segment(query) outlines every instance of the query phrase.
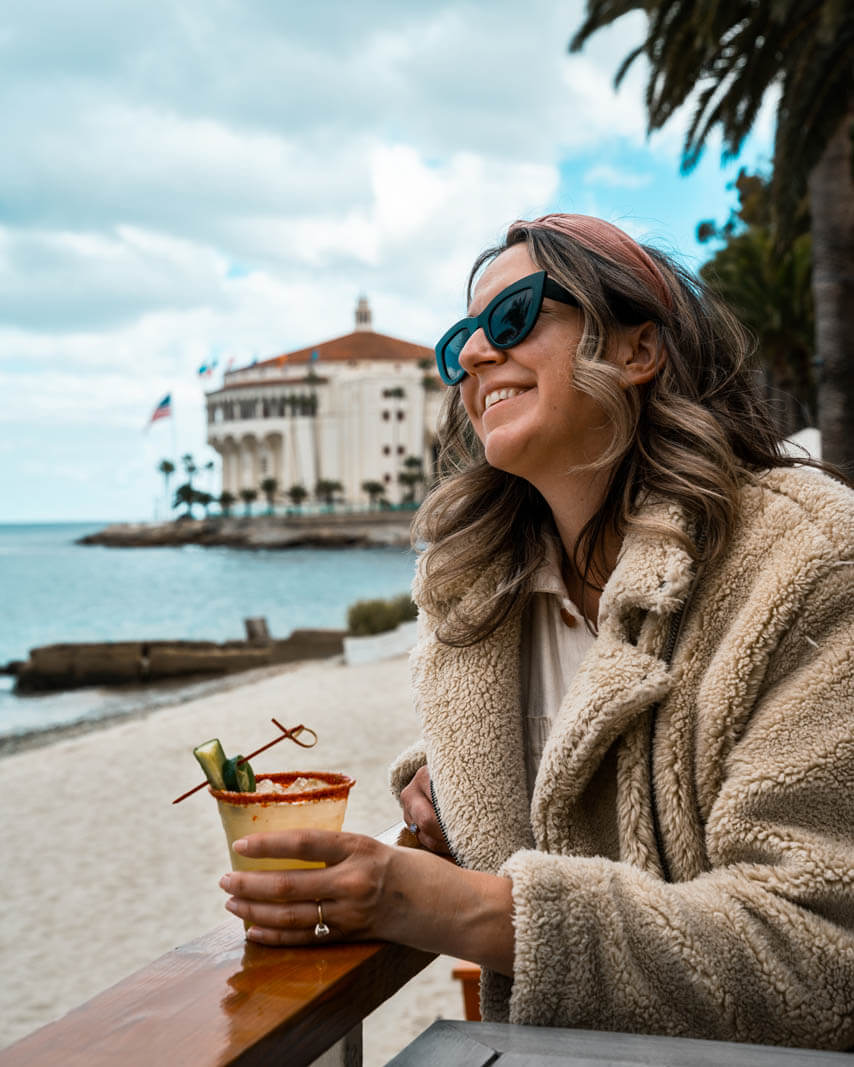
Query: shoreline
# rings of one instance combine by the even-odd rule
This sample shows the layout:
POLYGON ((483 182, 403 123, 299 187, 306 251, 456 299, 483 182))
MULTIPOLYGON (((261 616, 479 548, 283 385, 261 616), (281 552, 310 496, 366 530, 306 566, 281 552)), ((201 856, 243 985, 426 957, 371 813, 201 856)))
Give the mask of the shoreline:
POLYGON ((74 544, 124 548, 141 547, 179 547, 185 545, 234 548, 248 550, 275 550, 295 548, 411 547, 410 529, 415 510, 407 511, 383 511, 349 514, 326 513, 309 515, 218 516, 201 519, 182 518, 160 522, 116 523, 77 539, 74 544))
MULTIPOLYGON (((173 682, 153 683, 146 686, 103 686, 73 690, 78 695, 84 695, 88 692, 108 692, 120 701, 126 695, 130 705, 101 715, 82 716, 67 722, 37 726, 0 735, 0 760, 24 752, 48 746, 56 742, 85 735, 124 723, 146 718, 158 712, 167 710, 210 696, 226 692, 295 670, 310 662, 318 661, 301 660, 289 663, 261 667, 234 674, 195 677, 192 682, 173 682)), ((39 693, 24 695, 18 699, 27 700, 52 695, 39 693)), ((320 662, 331 664, 342 660, 339 655, 320 662)))

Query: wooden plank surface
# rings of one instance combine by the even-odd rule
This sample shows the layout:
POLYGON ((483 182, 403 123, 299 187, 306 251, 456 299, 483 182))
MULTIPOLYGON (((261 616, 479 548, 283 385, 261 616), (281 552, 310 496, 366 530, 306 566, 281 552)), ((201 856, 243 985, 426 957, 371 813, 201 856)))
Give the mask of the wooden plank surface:
POLYGON ((603 1067, 607 1064, 625 1067, 831 1067, 835 1064, 851 1065, 854 1061, 847 1053, 668 1037, 543 1027, 530 1027, 507 1024, 439 1020, 389 1062, 388 1067, 453 1067, 555 1067, 558 1063, 572 1067, 603 1067))
MULTIPOLYGON (((436 958, 431 954, 383 942, 319 945, 303 948, 269 948, 245 942, 242 922, 234 917, 199 938, 168 953, 58 1020, 0 1051, 1 1067, 105 1067, 120 1063, 125 1067, 148 1067, 152 1064, 189 1063, 210 1067, 232 1064, 242 1067, 285 1062, 295 1067, 312 1061, 436 958)), ((392 844, 399 830, 380 836, 392 844)))

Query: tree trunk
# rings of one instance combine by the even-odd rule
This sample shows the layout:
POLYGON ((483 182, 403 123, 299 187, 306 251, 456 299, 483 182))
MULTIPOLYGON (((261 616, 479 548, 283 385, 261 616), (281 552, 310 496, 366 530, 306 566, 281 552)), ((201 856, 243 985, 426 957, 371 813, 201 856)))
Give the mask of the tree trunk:
POLYGON ((813 272, 812 277, 816 325, 816 354, 818 417, 824 459, 839 466, 850 477, 854 476, 854 179, 852 175, 852 132, 854 128, 854 109, 851 109, 829 142, 820 160, 810 175, 809 192, 812 224, 813 272))

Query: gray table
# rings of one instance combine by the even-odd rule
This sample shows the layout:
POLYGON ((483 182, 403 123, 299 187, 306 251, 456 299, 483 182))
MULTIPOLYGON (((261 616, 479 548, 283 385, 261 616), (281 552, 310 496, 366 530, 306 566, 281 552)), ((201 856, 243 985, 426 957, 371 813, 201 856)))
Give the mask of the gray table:
POLYGON ((561 1064, 577 1067, 602 1067, 606 1064, 624 1067, 833 1067, 854 1067, 854 1058, 845 1053, 795 1049, 771 1046, 557 1028, 529 1027, 506 1024, 438 1020, 388 1063, 388 1067, 556 1067, 561 1064))

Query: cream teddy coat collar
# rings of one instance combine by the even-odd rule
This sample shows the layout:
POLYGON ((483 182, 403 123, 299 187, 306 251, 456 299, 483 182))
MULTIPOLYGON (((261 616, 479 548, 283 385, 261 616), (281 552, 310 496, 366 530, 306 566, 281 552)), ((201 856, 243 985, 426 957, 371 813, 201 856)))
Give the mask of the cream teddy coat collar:
POLYGON ((426 759, 450 844, 462 865, 505 875, 513 882, 515 952, 513 982, 485 971, 482 995, 484 1018, 526 1023, 841 1048, 854 1040, 854 493, 812 470, 773 470, 742 490, 737 526, 724 556, 698 577, 678 539, 630 533, 601 598, 599 635, 565 695, 542 758, 530 807, 525 779, 519 675, 521 611, 514 612, 493 635, 472 648, 451 648, 436 640, 435 629, 453 611, 492 595, 501 568, 497 565, 463 582, 445 604, 422 612, 411 677, 424 737, 392 767, 392 786, 399 790, 426 759), (673 620, 688 602, 671 666, 665 647, 673 620))
MULTIPOLYGON (((643 533, 627 538, 600 602, 599 632, 594 655, 589 655, 564 699, 545 750, 530 810, 528 806, 519 693, 519 640, 522 612, 516 610, 494 634, 476 647, 457 649, 442 645, 432 632, 418 644, 411 661, 414 688, 430 706, 453 708, 453 722, 443 715, 424 717, 423 728, 437 800, 457 859, 465 866, 495 872, 516 849, 536 846, 545 850, 573 851, 573 843, 567 839, 567 813, 580 797, 598 760, 617 738, 629 732, 636 718, 666 696, 673 681, 663 657, 671 623, 684 604, 696 574, 689 553, 678 543, 643 533)), ((459 603, 463 609, 490 595, 503 566, 500 560, 470 584, 459 603)), ((685 528, 681 515, 673 508, 659 505, 649 508, 685 528)))

